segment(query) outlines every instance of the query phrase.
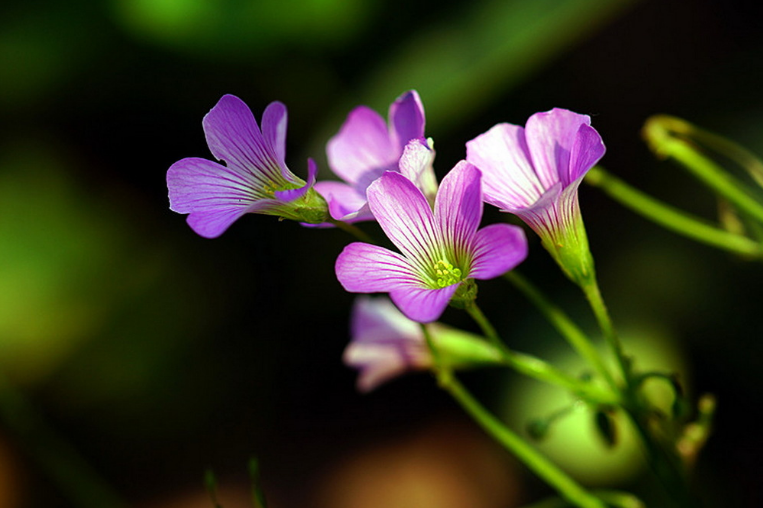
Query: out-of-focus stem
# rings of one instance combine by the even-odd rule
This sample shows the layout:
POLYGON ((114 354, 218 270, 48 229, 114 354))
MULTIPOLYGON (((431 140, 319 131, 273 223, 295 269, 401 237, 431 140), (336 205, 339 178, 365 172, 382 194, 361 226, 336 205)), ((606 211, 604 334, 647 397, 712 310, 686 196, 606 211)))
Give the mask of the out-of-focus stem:
POLYGON ((593 167, 587 175, 585 181, 590 184, 600 188, 611 197, 618 201, 625 206, 664 227, 694 240, 741 255, 753 257, 763 257, 763 246, 747 237, 715 227, 703 220, 692 216, 657 200, 636 189, 599 167, 593 167))

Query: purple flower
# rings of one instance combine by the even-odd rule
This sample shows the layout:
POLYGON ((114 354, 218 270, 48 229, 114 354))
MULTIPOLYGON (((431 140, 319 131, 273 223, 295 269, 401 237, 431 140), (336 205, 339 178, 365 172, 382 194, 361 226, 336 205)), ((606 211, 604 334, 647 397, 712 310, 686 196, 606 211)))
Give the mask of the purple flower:
POLYGON ((467 143, 467 160, 482 170, 485 201, 520 217, 541 237, 543 244, 571 278, 578 280, 592 276, 593 267, 578 202, 578 188, 586 173, 604 155, 605 149, 600 136, 590 125, 590 117, 559 108, 547 112, 537 113, 529 118, 525 128, 507 123, 499 124, 467 143))
POLYGON ((374 219, 367 205, 366 192, 368 186, 386 171, 398 171, 398 164, 405 147, 413 139, 423 139, 425 124, 424 110, 417 91, 409 91, 399 97, 389 108, 389 127, 379 114, 366 106, 360 106, 351 111, 339 132, 328 142, 327 151, 329 166, 344 182, 330 181, 321 181, 316 184, 316 189, 328 201, 329 211, 333 219, 351 222, 374 219))
MULTIPOLYGON (((343 361, 347 365, 359 370, 357 386, 360 391, 367 392, 389 380, 410 371, 431 369, 434 362, 421 325, 407 318, 386 298, 362 296, 357 298, 353 307, 351 325, 351 341, 344 351, 343 361)), ((457 369, 500 363, 502 359, 501 352, 478 336, 437 323, 425 325, 442 365, 457 369)))
POLYGON ((482 196, 480 171, 466 161, 460 161, 443 180, 438 191, 433 211, 423 193, 407 178, 399 173, 387 172, 369 187, 367 193, 370 209, 389 239, 402 253, 397 253, 378 246, 357 242, 346 246, 336 261, 337 278, 347 291, 362 293, 388 292, 392 300, 405 315, 418 322, 431 322, 438 318, 460 288, 459 299, 469 302, 472 279, 490 279, 501 275, 514 267, 527 256, 527 244, 522 228, 505 224, 496 224, 478 230, 482 214, 482 196))
POLYGON ((381 384, 410 370, 425 370, 432 366, 432 357, 426 343, 423 331, 419 324, 406 318, 387 298, 358 297, 355 302, 352 313, 351 330, 352 340, 345 350, 343 360, 346 365, 359 369, 360 373, 357 383, 359 391, 368 392, 381 384))
POLYGON ((246 213, 268 214, 310 223, 320 223, 326 219, 326 203, 312 188, 318 168, 312 160, 308 160, 308 183, 293 175, 285 163, 285 152, 287 117, 286 107, 280 102, 272 102, 263 113, 261 132, 251 111, 242 100, 232 95, 224 95, 202 121, 208 146, 214 157, 227 163, 223 165, 201 158, 185 158, 173 164, 167 172, 170 206, 173 211, 188 214, 187 222, 195 232, 204 237, 213 238, 222 234, 233 222, 246 213))

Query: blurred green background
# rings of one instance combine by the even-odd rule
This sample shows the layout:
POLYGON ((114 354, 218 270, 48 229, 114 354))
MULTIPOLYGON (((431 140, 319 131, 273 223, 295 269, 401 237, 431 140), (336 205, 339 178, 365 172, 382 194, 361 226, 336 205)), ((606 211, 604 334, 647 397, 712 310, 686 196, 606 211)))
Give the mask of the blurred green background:
MULTIPOLYGON (((5 2, 0 9, 0 407, 0 507, 106 506, 115 497, 130 506, 211 506, 203 490, 203 471, 210 466, 218 474, 225 508, 246 507, 247 460, 260 456, 263 483, 275 507, 453 506, 506 507, 536 499, 549 492, 481 436, 426 375, 409 376, 362 397, 354 391, 354 373, 341 364, 351 301, 333 277, 333 260, 350 238, 338 231, 306 229, 268 217, 246 216, 216 241, 199 238, 168 206, 165 169, 187 155, 209 158, 200 119, 225 92, 244 98, 258 118, 269 101, 281 100, 289 107, 287 161, 294 172, 304 176, 307 156, 318 160, 321 178, 330 177, 323 148, 353 106, 365 103, 385 115, 389 103, 408 88, 420 91, 438 153, 435 166, 440 177, 465 155, 464 143, 500 121, 523 124, 530 114, 559 106, 591 115, 609 150, 601 164, 639 188, 709 218, 715 215, 715 198, 673 164, 655 160, 640 138, 639 129, 649 114, 670 113, 730 137, 763 155, 763 14, 754 0, 498 0, 401 2, 373 0, 104 0, 5 2), (93 485, 68 472, 91 470, 103 482, 93 485)), ((716 430, 697 466, 697 486, 709 506, 760 506, 763 445, 759 422, 763 352, 760 317, 763 268, 670 234, 632 214, 596 190, 583 187, 580 198, 605 296, 629 343, 646 364, 682 369, 692 396, 711 391, 720 399, 716 430)), ((498 280, 481 286, 481 303, 513 347, 565 361, 566 348, 521 297, 498 280)), ((558 459, 586 483, 632 489, 661 506, 634 453, 602 459, 583 449, 558 459)), ((481 395, 516 424, 558 407, 548 396, 497 372, 468 376, 481 395)), ((532 238, 530 259, 519 268, 593 330, 584 303, 532 238)), ((591 428, 585 421, 580 431, 558 432, 576 444, 591 428)), ((465 328, 472 325, 450 309, 444 318, 465 328)))

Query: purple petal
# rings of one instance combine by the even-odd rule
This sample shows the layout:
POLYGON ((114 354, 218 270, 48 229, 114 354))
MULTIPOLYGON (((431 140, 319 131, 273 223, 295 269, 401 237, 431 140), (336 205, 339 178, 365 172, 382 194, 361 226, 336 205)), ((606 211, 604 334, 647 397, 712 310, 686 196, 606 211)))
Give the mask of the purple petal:
POLYGON ((228 165, 251 173, 253 177, 263 182, 260 186, 273 182, 280 182, 283 178, 283 172, 278 162, 279 157, 277 153, 272 150, 269 143, 265 141, 250 109, 242 100, 232 95, 224 95, 203 119, 203 125, 209 149, 217 159, 225 161, 228 165))
POLYGON ((482 184, 485 201, 504 210, 510 210, 529 206, 540 197, 544 189, 532 166, 525 136, 525 131, 522 127, 506 123, 496 125, 486 132, 467 142, 467 160, 482 171, 482 184))
POLYGON ((349 221, 351 215, 359 215, 358 212, 365 208, 367 212, 361 217, 357 216, 356 220, 372 220, 373 216, 367 206, 365 195, 360 194, 355 188, 343 182, 331 181, 322 181, 316 183, 314 187, 317 192, 323 196, 327 203, 331 217, 336 220, 349 221))
POLYGON ((416 183, 424 172, 432 165, 434 158, 434 153, 432 149, 428 147, 425 141, 420 138, 409 140, 409 143, 405 146, 399 162, 400 173, 413 182, 416 183))
MULTIPOLYGON (((483 208, 482 204, 481 173, 476 167, 465 161, 460 161, 443 179, 438 191, 435 204, 435 216, 442 233, 442 238, 446 245, 453 248, 453 252, 457 255, 470 252, 472 239, 480 224, 483 208)), ((460 263, 461 259, 455 259, 455 263, 460 263)))
POLYGON ((474 255, 473 261, 469 276, 476 279, 485 280, 500 276, 515 267, 526 258, 528 251, 528 245, 524 232, 521 227, 505 224, 493 224, 478 231, 473 243, 474 255))
POLYGON ((212 238, 219 236, 238 218, 246 213, 265 209, 276 204, 274 200, 262 199, 252 187, 251 175, 236 168, 228 167, 200 158, 186 158, 175 163, 167 171, 167 184, 169 192, 170 207, 173 211, 190 214, 187 220, 190 226, 201 236, 212 238))
POLYGON ((335 266, 336 276, 346 291, 364 293, 387 292, 401 285, 409 285, 420 284, 419 279, 411 267, 409 261, 399 254, 378 246, 356 242, 347 245, 337 259, 335 266))
POLYGON ((399 165, 400 173, 410 180, 422 191, 429 202, 433 205, 438 189, 438 185, 433 166, 435 152, 428 146, 426 141, 420 138, 410 140, 406 146, 399 161, 399 165))
POLYGON ((590 117, 572 112, 564 109, 555 108, 550 111, 532 115, 527 121, 525 133, 534 168, 543 187, 547 189, 560 180, 566 186, 570 181, 569 176, 570 156, 581 125, 590 125, 590 117))
POLYGON ((347 182, 363 190, 386 170, 395 168, 400 154, 391 143, 386 123, 379 114, 367 107, 361 105, 352 111, 338 133, 327 143, 327 153, 329 164, 334 173, 347 182))
POLYGON ((201 209, 215 209, 223 207, 247 207, 256 200, 257 196, 253 195, 251 178, 249 174, 236 168, 229 168, 209 160, 198 158, 185 158, 175 163, 168 169, 166 177, 171 209, 179 213, 188 213, 201 209))
MULTIPOLYGON (((277 101, 269 104, 263 113, 262 122, 262 134, 266 142, 270 152, 274 154, 277 164, 283 168, 286 168, 285 159, 286 136, 287 126, 287 109, 283 103, 277 101)), ((291 175, 283 175, 287 177, 291 175)))
POLYGON ((401 252, 420 267, 431 268, 439 259, 432 259, 432 253, 438 240, 433 214, 426 199, 420 190, 409 180, 401 174, 393 172, 387 172, 367 189, 367 197, 371 211, 386 235, 401 252))
POLYGON ((402 153, 403 149, 409 141, 415 138, 423 138, 425 134, 425 116, 422 102, 417 92, 412 90, 400 96, 389 108, 389 117, 391 125, 392 143, 398 149, 398 153, 402 153))
POLYGON ((461 284, 454 284, 441 289, 432 289, 414 286, 413 285, 399 286, 390 292, 390 298, 408 318, 421 323, 428 323, 437 320, 441 315, 458 288, 461 284))
POLYGON ((605 152, 605 147, 600 135, 594 128, 584 124, 580 126, 571 152, 569 168, 569 173, 566 181, 571 182, 583 175, 601 159, 605 152))
POLYGON ((230 225, 243 215, 254 210, 245 208, 223 208, 223 209, 192 212, 187 216, 187 222, 194 232, 203 237, 208 238, 216 238, 226 231, 230 225))
POLYGON ((401 341, 424 342, 424 337, 420 326, 407 318, 396 308, 387 297, 376 297, 360 296, 355 301, 352 312, 351 331, 353 342, 383 342, 387 343, 401 341))
POLYGON ((361 391, 369 391, 380 384, 409 370, 425 368, 430 365, 432 360, 420 326, 403 315, 388 298, 374 298, 361 296, 355 300, 352 315, 352 340, 345 350, 343 357, 344 364, 360 369, 357 385, 361 391))
POLYGON ((369 392, 386 382, 405 373, 408 368, 403 356, 393 348, 386 345, 367 343, 352 343, 348 345, 343 354, 343 362, 349 366, 360 370, 356 385, 358 390, 363 393, 369 392))
POLYGON ((373 220, 373 216, 366 200, 366 196, 359 193, 355 188, 343 182, 338 182, 327 180, 315 184, 315 189, 327 202, 332 219, 348 222, 355 222, 363 220, 373 220))
POLYGON ((275 191, 274 194, 277 199, 283 202, 291 202, 305 195, 307 192, 315 183, 317 172, 317 165, 311 157, 308 161, 308 181, 302 186, 296 189, 285 190, 281 191, 275 191))

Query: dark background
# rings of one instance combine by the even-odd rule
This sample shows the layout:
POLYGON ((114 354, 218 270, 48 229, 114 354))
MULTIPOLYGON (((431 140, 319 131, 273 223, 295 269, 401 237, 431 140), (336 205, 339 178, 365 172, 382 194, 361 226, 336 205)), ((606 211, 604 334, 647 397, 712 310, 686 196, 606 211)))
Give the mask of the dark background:
MULTIPOLYGON (((131 506, 210 506, 201 481, 207 467, 218 473, 225 508, 246 506, 247 460, 260 457, 263 483, 275 507, 319 506, 517 506, 549 492, 482 436, 427 375, 408 376, 361 397, 354 389, 355 374, 341 363, 352 296, 343 292, 333 275, 333 260, 350 238, 336 230, 312 230, 264 216, 245 216, 218 240, 201 239, 168 206, 165 169, 187 155, 207 157, 201 118, 225 92, 244 98, 258 118, 269 101, 282 100, 289 109, 287 161, 294 173, 305 176, 307 156, 318 160, 321 178, 330 177, 323 147, 353 106, 365 103, 383 114, 396 96, 413 87, 420 92, 437 150, 435 166, 440 177, 465 155, 464 143, 502 120, 522 125, 532 113, 559 106, 591 115, 608 148, 602 165, 640 189, 710 219, 716 215, 716 198, 676 165, 655 159, 640 138, 640 127, 651 114, 672 113, 763 153, 763 20, 757 2, 709 0, 533 0, 456 2, 136 0, 6 2, 0 9, 0 375, 0 507, 108 506, 88 480, 58 476, 78 456, 107 492, 131 506), (468 503, 453 494, 444 502, 433 494, 460 488, 468 503)), ((605 297, 632 349, 647 343, 656 364, 682 370, 691 396, 711 391, 720 400, 715 431, 697 466, 697 489, 709 506, 760 506, 763 444, 758 419, 761 381, 760 300, 763 266, 678 237, 628 211, 592 187, 581 188, 581 204, 605 297)), ((481 286, 481 304, 515 348, 553 356, 567 349, 519 294, 498 280, 481 286)), ((582 298, 563 278, 533 237, 530 258, 519 268, 592 331, 594 327, 582 298)), ((466 376, 482 398, 518 423, 548 409, 539 395, 523 413, 516 378, 490 371, 466 376)), ((581 478, 589 484, 634 490, 657 507, 665 504, 639 466, 613 480, 597 475, 611 466, 593 463, 581 478)), ((443 319, 464 329, 473 326, 457 312, 449 309, 443 319)), ((488 210, 486 221, 506 218, 488 210)))

